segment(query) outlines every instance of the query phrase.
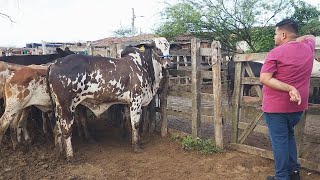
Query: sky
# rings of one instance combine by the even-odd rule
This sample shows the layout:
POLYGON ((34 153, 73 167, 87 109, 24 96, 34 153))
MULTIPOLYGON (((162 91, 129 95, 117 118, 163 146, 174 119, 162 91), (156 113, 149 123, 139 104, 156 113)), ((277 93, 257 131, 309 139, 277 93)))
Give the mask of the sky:
MULTIPOLYGON (((33 43, 31 42, 41 43, 41 41, 50 42, 79 42, 92 41, 113 36, 115 30, 122 28, 127 28, 131 27, 132 15, 132 7, 134 9, 136 17, 134 22, 138 32, 147 33, 152 33, 155 28, 159 25, 161 19, 160 12, 166 7, 165 0, 0 0, 0 13, 4 13, 11 16, 15 23, 11 23, 6 17, 0 16, 0 47, 6 46, 23 47, 27 43, 33 43)), ((311 4, 320 5, 319 0, 303 0, 311 4)), ((171 3, 175 1, 170 0, 171 3)))
POLYGON ((8 19, 0 16, 0 46, 13 46, 20 47, 25 46, 26 43, 46 41, 47 42, 80 42, 91 41, 109 37, 114 35, 114 31, 122 27, 127 28, 131 28, 132 16, 132 8, 134 8, 136 17, 134 22, 138 32, 147 33, 152 33, 154 28, 160 21, 160 13, 164 8, 166 4, 161 0, 73 0, 0 0, 0 12, 11 16, 15 23, 11 23, 8 19))

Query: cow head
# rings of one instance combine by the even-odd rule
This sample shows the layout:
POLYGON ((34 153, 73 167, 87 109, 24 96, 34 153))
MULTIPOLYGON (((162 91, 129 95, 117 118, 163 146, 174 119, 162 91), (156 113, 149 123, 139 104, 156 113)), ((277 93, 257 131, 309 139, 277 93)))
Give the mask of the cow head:
POLYGON ((171 57, 169 53, 170 48, 170 44, 169 43, 165 38, 161 37, 157 38, 153 38, 155 39, 151 42, 141 44, 136 47, 139 47, 140 51, 144 51, 147 47, 147 49, 152 49, 153 60, 155 60, 162 65, 163 68, 167 68, 171 67, 172 63, 171 62, 171 57))
POLYGON ((64 57, 71 54, 76 54, 72 51, 67 47, 66 46, 65 50, 63 50, 60 48, 56 48, 56 51, 59 56, 60 57, 64 57))

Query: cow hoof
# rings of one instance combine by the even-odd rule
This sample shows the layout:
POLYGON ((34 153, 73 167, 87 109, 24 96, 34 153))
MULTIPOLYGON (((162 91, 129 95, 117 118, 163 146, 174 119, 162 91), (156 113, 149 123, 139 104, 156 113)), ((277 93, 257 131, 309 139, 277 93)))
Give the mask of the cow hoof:
POLYGON ((142 153, 143 152, 143 148, 139 145, 134 145, 133 148, 134 152, 137 153, 142 153))

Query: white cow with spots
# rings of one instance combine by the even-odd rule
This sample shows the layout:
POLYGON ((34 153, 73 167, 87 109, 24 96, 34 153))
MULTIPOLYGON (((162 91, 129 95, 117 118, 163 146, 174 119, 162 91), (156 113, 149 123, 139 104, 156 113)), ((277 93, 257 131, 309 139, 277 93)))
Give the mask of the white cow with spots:
POLYGON ((57 139, 61 152, 65 151, 68 161, 73 157, 73 151, 71 143, 72 132, 71 127, 75 119, 73 115, 76 107, 81 104, 87 107, 97 116, 101 114, 114 104, 129 104, 132 129, 132 143, 135 151, 140 151, 140 136, 138 131, 141 113, 141 107, 148 105, 156 93, 162 78, 162 71, 171 63, 168 58, 170 45, 166 39, 162 38, 157 38, 150 44, 146 44, 142 48, 128 47, 123 50, 122 54, 126 56, 119 59, 100 57, 72 55, 59 59, 49 67, 48 79, 51 93, 55 108, 55 114, 57 119, 58 129, 57 139))

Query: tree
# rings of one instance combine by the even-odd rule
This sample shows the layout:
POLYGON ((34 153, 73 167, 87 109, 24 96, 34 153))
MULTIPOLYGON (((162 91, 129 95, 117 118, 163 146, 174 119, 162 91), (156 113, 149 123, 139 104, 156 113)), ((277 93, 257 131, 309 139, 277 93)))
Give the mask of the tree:
POLYGON ((131 36, 135 34, 136 33, 131 31, 133 30, 130 28, 124 28, 122 27, 118 29, 113 32, 116 37, 124 37, 131 36))
POLYGON ((12 20, 11 16, 8 15, 0 12, 0 16, 3 17, 4 17, 10 20, 11 23, 14 23, 13 18, 12 20))
POLYGON ((260 41, 265 38, 262 36, 265 32, 269 32, 268 27, 273 23, 278 20, 276 17, 281 17, 281 13, 285 14, 285 8, 290 5, 290 0, 265 1, 257 0, 194 0, 183 0, 177 5, 170 5, 165 12, 165 21, 156 32, 162 34, 162 35, 173 36, 178 32, 188 32, 199 36, 203 35, 215 40, 219 40, 224 47, 230 50, 236 50, 236 43, 241 40, 245 41, 253 52, 257 52, 256 42, 260 41), (193 29, 187 28, 192 24, 193 29), (185 13, 190 14, 190 16, 185 15, 185 13), (259 31, 255 28, 260 27, 259 31), (172 31, 177 29, 180 31, 172 31))
POLYGON ((303 34, 312 34, 316 36, 319 36, 320 34, 320 20, 319 22, 320 16, 320 11, 315 7, 300 0, 297 1, 292 3, 293 9, 294 7, 294 12, 291 18, 298 22, 298 23, 300 27, 300 33, 303 34))
POLYGON ((200 31, 203 25, 203 23, 201 19, 202 17, 201 11, 195 7, 188 3, 177 3, 179 4, 170 5, 162 14, 163 17, 165 22, 156 30, 156 33, 169 39, 171 39, 176 36, 181 34, 188 33, 195 33, 200 31))

